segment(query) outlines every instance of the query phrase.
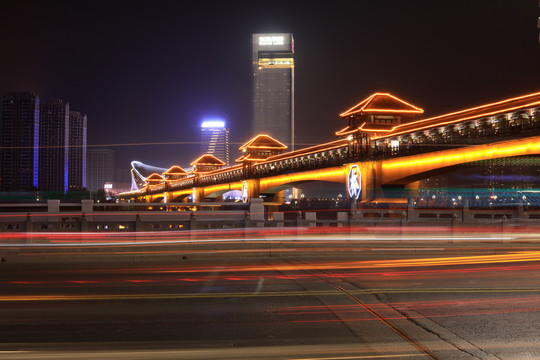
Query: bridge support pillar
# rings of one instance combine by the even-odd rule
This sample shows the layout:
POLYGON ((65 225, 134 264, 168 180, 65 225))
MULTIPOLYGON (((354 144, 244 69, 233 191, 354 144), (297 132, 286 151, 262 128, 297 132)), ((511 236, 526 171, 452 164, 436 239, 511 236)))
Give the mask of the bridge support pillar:
POLYGON ((47 211, 50 216, 48 216, 48 221, 51 222, 56 222, 60 221, 58 214, 60 213, 60 200, 47 200, 47 211))
POLYGON ((316 227, 317 213, 315 212, 305 212, 305 219, 309 227, 316 227))
POLYGON ((264 226, 264 210, 263 199, 259 198, 252 198, 250 203, 249 212, 250 222, 254 225, 258 227, 260 227, 264 226))
POLYGON ((277 227, 283 227, 284 225, 284 213, 282 212, 274 212, 272 213, 273 221, 277 223, 276 224, 277 227))
POLYGON ((348 213, 346 212, 338 212, 337 215, 337 226, 339 227, 343 227, 344 223, 346 226, 348 222, 348 213))
POLYGON ((81 201, 81 210, 83 214, 86 214, 87 218, 87 220, 93 220, 92 213, 93 213, 93 209, 94 201, 92 200, 84 199, 82 200, 81 201))

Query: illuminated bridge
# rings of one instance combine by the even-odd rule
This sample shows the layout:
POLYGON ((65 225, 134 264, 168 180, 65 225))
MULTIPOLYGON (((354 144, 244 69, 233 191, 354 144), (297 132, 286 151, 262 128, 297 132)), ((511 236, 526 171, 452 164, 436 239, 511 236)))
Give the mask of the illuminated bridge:
POLYGON ((419 180, 449 171, 457 166, 493 159, 540 154, 540 92, 482 105, 430 118, 416 119, 423 114, 423 110, 390 94, 375 93, 341 114, 345 127, 335 133, 338 140, 286 153, 286 146, 267 135, 258 135, 240 147, 241 156, 236 159, 237 165, 225 168, 223 161, 207 154, 201 156, 190 164, 194 169, 188 172, 176 165, 162 173, 154 173, 147 177, 141 189, 120 194, 121 199, 145 202, 199 202, 218 200, 227 191, 237 190, 242 192, 242 200, 246 202, 255 197, 264 197, 266 202, 282 202, 283 190, 310 181, 325 181, 343 183, 349 197, 361 200, 368 200, 383 196, 385 187, 417 188, 419 180))

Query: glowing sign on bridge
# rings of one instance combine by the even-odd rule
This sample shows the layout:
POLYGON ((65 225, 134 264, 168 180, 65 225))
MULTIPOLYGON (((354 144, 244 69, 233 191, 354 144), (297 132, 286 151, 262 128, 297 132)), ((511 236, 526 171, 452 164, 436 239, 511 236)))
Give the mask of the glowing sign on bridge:
POLYGON ((358 165, 354 165, 350 168, 348 176, 347 187, 350 198, 356 199, 360 198, 362 185, 361 180, 361 173, 359 168, 358 165))
POLYGON ((249 199, 249 197, 248 186, 247 181, 243 181, 242 188, 242 201, 243 203, 247 203, 249 199))

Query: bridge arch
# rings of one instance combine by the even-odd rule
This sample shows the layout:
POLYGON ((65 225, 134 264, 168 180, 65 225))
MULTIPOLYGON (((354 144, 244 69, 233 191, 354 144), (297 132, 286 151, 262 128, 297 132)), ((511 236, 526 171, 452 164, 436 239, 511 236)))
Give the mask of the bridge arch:
POLYGON ((485 160, 490 160, 499 158, 516 157, 526 155, 536 155, 540 154, 540 136, 535 136, 521 139, 511 140, 476 146, 470 146, 405 157, 380 161, 381 173, 381 179, 380 181, 382 185, 404 185, 436 174, 439 172, 445 172, 450 168, 475 162, 485 160))

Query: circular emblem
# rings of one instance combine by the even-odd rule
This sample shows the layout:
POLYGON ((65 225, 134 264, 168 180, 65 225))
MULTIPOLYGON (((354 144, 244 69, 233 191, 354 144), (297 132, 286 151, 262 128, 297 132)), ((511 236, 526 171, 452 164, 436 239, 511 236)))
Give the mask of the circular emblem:
POLYGON ((242 201, 243 203, 247 203, 249 199, 248 190, 248 186, 247 181, 243 181, 242 188, 242 201))
POLYGON ((195 203, 196 201, 196 188, 193 188, 192 191, 192 202, 195 203))
POLYGON ((348 191, 350 198, 354 198, 357 199, 360 197, 362 185, 361 180, 361 173, 359 168, 358 165, 353 165, 350 169, 348 176, 348 191))

